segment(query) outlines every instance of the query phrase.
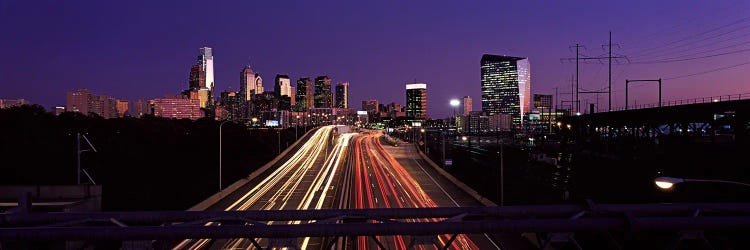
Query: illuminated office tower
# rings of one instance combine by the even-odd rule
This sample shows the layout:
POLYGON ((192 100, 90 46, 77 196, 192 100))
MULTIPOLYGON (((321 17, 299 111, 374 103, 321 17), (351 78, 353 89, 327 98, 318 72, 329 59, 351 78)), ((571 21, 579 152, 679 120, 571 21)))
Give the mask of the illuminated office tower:
POLYGON ((412 84, 406 84, 406 116, 411 117, 417 119, 427 119, 427 103, 426 99, 427 95, 426 83, 414 83, 412 84))
POLYGON ((341 82, 343 83, 338 83, 335 88, 335 107, 338 108, 349 108, 348 102, 349 84, 348 82, 341 82))
POLYGON ((530 67, 528 58, 503 56, 484 54, 481 59, 481 70, 482 110, 489 115, 501 114, 510 114, 512 118, 513 127, 519 128, 522 126, 523 116, 530 111, 531 98, 530 93, 530 67))

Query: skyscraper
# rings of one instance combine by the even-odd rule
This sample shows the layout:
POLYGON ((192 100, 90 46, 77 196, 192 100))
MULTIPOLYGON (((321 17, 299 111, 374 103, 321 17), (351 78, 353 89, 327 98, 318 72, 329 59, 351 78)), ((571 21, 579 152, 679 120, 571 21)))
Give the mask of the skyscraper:
POLYGON ((189 89, 182 94, 190 98, 195 98, 199 100, 201 108, 208 108, 213 106, 213 92, 214 82, 213 61, 212 50, 208 47, 203 47, 199 49, 200 52, 196 62, 191 68, 189 78, 189 89))
POLYGON ((414 83, 412 84, 406 84, 406 116, 411 117, 417 119, 427 119, 427 91, 425 83, 414 83))
POLYGON ((314 95, 314 108, 333 108, 333 101, 332 96, 333 98, 331 87, 331 79, 327 76, 319 76, 315 78, 314 95))
POLYGON ((348 101, 349 83, 347 82, 341 82, 343 83, 338 83, 335 88, 336 95, 335 96, 335 106, 338 108, 349 108, 348 101))
POLYGON ((264 90, 262 78, 259 73, 256 72, 254 77, 255 89, 255 94, 261 94, 266 91, 264 91, 264 90))
POLYGON ((198 63, 201 67, 201 69, 205 74, 205 85, 200 87, 206 87, 209 91, 213 91, 214 83, 214 77, 213 60, 212 49, 209 47, 203 47, 198 50, 200 50, 200 54, 198 58, 198 63))
POLYGON ((240 91, 239 93, 241 98, 245 101, 251 100, 253 96, 256 92, 255 91, 256 86, 255 81, 255 73, 248 64, 241 70, 240 77, 240 91))
POLYGON ((296 87, 292 86, 290 86, 290 104, 293 108, 296 107, 296 94, 297 92, 296 87))
POLYGON ((367 112, 368 116, 368 121, 372 122, 376 120, 379 116, 379 105, 378 100, 363 100, 362 103, 362 110, 367 112))
POLYGON ((274 91, 278 97, 285 96, 292 96, 291 89, 290 80, 288 76, 286 75, 277 74, 275 78, 274 91))
POLYGON ((531 98, 530 93, 530 64, 527 58, 483 54, 480 62, 481 66, 482 110, 491 115, 502 113, 511 115, 513 126, 517 128, 522 126, 523 119, 523 115, 530 111, 531 98))
POLYGON ((292 106, 292 95, 290 81, 289 77, 286 75, 277 74, 275 78, 274 89, 274 93, 275 97, 278 101, 278 110, 291 110, 292 106))
POLYGON ((206 72, 201 69, 202 68, 200 64, 196 64, 191 67, 189 78, 189 89, 192 90, 198 90, 206 87, 205 80, 205 73, 206 72))
POLYGON ((463 115, 465 116, 469 115, 472 110, 472 98, 469 96, 465 96, 462 98, 463 110, 463 115))
POLYGON ((305 111, 311 108, 314 108, 314 86, 310 78, 300 78, 297 82, 296 105, 298 111, 305 111))

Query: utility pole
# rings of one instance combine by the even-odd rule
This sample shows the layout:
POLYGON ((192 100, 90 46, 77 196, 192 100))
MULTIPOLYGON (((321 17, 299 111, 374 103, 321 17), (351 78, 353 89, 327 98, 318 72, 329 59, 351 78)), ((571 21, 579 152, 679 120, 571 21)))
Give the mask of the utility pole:
MULTIPOLYGON (((612 35, 610 30, 609 35, 608 58, 608 65, 609 63, 608 70, 608 111, 612 111, 611 105, 612 105, 611 101, 612 87, 612 78, 611 80, 612 72, 612 35)), ((598 94, 597 96, 597 106, 598 104, 598 94)))
POLYGON ((576 99, 574 97, 575 94, 574 75, 571 75, 571 109, 570 111, 571 115, 575 114, 574 109, 574 104, 576 101, 576 99))
POLYGON ((579 47, 583 47, 578 44, 575 45, 576 51, 576 56, 575 61, 576 65, 575 82, 575 94, 576 108, 576 112, 579 112, 580 108, 579 95, 578 90, 579 92, 579 47))
POLYGON ((584 47, 578 44, 569 47, 576 47, 576 58, 562 58, 561 60, 571 61, 575 60, 576 65, 575 82, 575 95, 576 111, 579 112, 580 110, 580 103, 579 94, 589 94, 608 93, 608 101, 609 105, 608 110, 611 111, 612 91, 612 73, 611 69, 612 63, 612 59, 619 59, 621 58, 627 60, 626 56, 612 56, 612 46, 619 46, 616 44, 612 45, 611 34, 611 30, 609 33, 609 40, 608 45, 602 45, 608 47, 608 52, 607 56, 589 57, 580 57, 579 52, 579 48, 584 47), (580 91, 579 84, 579 61, 593 60, 597 60, 601 62, 602 59, 608 59, 608 64, 609 68, 608 75, 608 87, 607 91, 580 91))
POLYGON ((557 105, 559 101, 558 94, 558 87, 553 88, 555 89, 555 110, 559 109, 559 106, 557 105))

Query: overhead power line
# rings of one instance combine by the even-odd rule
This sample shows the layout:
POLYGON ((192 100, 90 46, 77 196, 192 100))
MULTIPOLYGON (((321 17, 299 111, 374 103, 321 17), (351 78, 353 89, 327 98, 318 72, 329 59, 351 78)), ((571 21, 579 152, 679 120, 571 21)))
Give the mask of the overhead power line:
MULTIPOLYGON (((651 51, 660 49, 692 39, 701 37, 701 36, 715 32, 723 29, 729 27, 745 22, 750 21, 750 17, 744 17, 739 20, 711 29, 704 31, 694 35, 688 36, 678 40, 670 42, 643 50, 639 53, 635 53, 630 56, 638 56, 643 55, 651 51)), ((737 28, 735 30, 728 32, 723 33, 719 35, 713 37, 705 38, 698 41, 702 41, 724 35, 729 33, 736 32, 737 28)), ((748 27, 749 26, 744 26, 738 30, 740 30, 748 27)))
POLYGON ((720 56, 735 54, 742 53, 750 51, 750 47, 749 49, 745 49, 715 54, 704 56, 685 58, 677 59, 657 60, 651 61, 631 62, 631 64, 649 64, 666 63, 677 62, 693 60, 703 59, 720 56))
POLYGON ((715 72, 725 70, 742 66, 750 64, 750 61, 746 62, 737 64, 709 70, 696 73, 689 74, 676 76, 665 78, 662 80, 671 80, 689 77, 706 74, 715 72))
MULTIPOLYGON (((643 58, 647 58, 656 59, 662 57, 669 56, 677 54, 683 54, 687 52, 691 52, 697 49, 700 49, 716 45, 746 37, 750 36, 750 33, 746 33, 740 35, 721 40, 697 46, 689 47, 678 50, 674 50, 678 48, 678 47, 673 48, 662 51, 659 51, 662 53, 653 52, 655 53, 649 53, 635 57, 637 58, 643 60, 643 58)), ((741 44, 748 43, 746 42, 741 44)), ((687 55, 682 55, 685 56, 687 55)))

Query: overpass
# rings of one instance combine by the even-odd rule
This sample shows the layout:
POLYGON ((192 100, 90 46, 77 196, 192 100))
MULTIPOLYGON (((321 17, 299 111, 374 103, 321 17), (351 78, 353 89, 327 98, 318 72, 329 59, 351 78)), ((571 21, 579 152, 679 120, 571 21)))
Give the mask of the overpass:
POLYGON ((702 136, 730 135, 736 141, 746 141, 748 134, 747 126, 750 121, 750 94, 741 94, 717 97, 701 98, 665 102, 660 104, 652 104, 641 106, 636 109, 622 109, 616 111, 561 117, 558 124, 561 133, 576 138, 591 136, 615 137, 619 136, 656 137, 664 135, 679 135, 702 136))
MULTIPOLYGON (((335 245, 337 237, 360 236, 374 238, 378 236, 401 235, 413 235, 410 247, 418 243, 430 242, 441 249, 451 245, 459 234, 495 233, 535 233, 538 247, 542 249, 551 245, 567 245, 581 248, 577 237, 588 234, 600 235, 605 240, 604 245, 620 249, 625 246, 644 244, 650 249, 668 249, 672 246, 694 241, 710 245, 707 235, 712 232, 745 234, 750 228, 750 203, 698 204, 596 204, 589 201, 581 205, 554 205, 532 206, 359 209, 292 210, 264 211, 164 211, 136 212, 60 213, 13 213, 0 215, 0 241, 7 246, 19 241, 78 240, 171 240, 189 238, 209 238, 218 239, 241 238, 250 239, 265 238, 277 242, 296 243, 298 238, 311 237, 327 237, 332 238, 324 243, 326 250, 335 245), (653 240, 640 243, 644 234, 655 238, 665 232, 673 232, 665 241, 666 246, 653 245, 653 240), (450 234, 450 239, 443 245, 438 244, 434 239, 441 234, 450 234), (309 223, 271 223, 270 222, 308 221, 309 223), (221 223, 213 226, 203 226, 207 222, 221 223), (419 221, 427 218, 435 221, 419 221)), ((284 246, 295 248, 300 246, 292 244, 284 246)), ((261 248, 258 242, 253 242, 256 247, 261 248)))

